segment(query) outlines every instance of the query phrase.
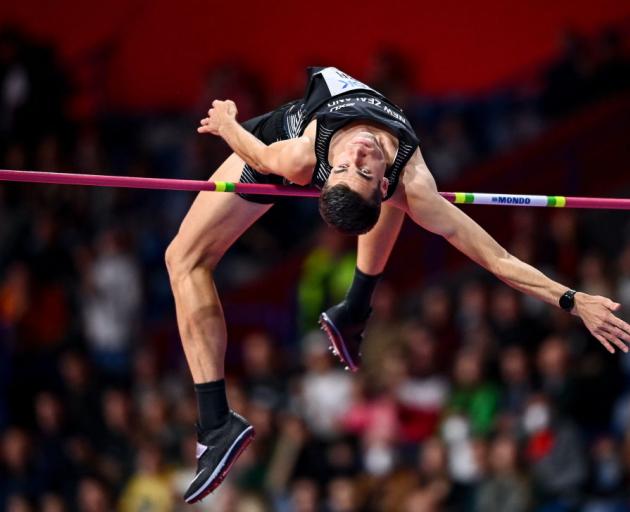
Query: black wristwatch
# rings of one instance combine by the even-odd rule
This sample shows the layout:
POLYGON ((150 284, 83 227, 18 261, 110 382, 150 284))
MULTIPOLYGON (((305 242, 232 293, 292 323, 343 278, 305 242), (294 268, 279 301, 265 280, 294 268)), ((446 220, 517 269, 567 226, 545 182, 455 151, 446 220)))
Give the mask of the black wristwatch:
POLYGON ((560 297, 559 302, 560 307, 567 312, 571 312, 575 304, 574 296, 577 292, 575 290, 569 289, 560 297))

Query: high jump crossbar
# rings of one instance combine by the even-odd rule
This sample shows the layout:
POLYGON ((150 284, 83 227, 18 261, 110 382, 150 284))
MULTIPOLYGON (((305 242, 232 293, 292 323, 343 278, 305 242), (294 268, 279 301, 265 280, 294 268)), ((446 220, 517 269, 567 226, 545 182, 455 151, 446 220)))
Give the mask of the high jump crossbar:
MULTIPOLYGON (((107 187, 166 190, 179 191, 212 191, 277 196, 306 197, 319 197, 320 191, 314 188, 283 185, 239 183, 230 182, 119 176, 91 174, 64 173, 0 169, 0 181, 107 187)), ((446 200, 458 204, 475 204, 499 206, 541 207, 630 210, 630 198, 612 198, 578 197, 551 195, 530 195, 489 193, 439 192, 446 200)))

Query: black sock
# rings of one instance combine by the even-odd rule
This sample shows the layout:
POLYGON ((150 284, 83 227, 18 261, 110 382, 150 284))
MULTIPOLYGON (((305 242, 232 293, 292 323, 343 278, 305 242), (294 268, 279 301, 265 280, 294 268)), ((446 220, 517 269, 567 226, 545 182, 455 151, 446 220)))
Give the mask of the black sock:
POLYGON ((194 385, 197 398, 197 402, 199 418, 199 425, 202 430, 212 429, 224 423, 228 416, 229 410, 226 393, 225 380, 221 380, 213 381, 194 385))
POLYGON ((357 267, 355 271, 352 284, 346 295, 345 300, 351 315, 356 318, 363 320, 369 313, 372 296, 378 282, 382 274, 374 275, 369 275, 364 273, 357 267))

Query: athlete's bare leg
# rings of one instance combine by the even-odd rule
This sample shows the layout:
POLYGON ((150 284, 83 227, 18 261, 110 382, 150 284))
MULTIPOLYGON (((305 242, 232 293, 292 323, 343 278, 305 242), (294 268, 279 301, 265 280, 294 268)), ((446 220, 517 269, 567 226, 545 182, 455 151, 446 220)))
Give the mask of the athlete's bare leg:
POLYGON ((377 223, 367 234, 358 237, 358 243, 357 266, 361 272, 370 275, 376 275, 381 274, 384 270, 394 245, 398 236, 405 217, 405 212, 393 206, 383 204, 381 214, 377 223))
POLYGON ((380 217, 377 223, 371 231, 358 237, 357 269, 351 286, 343 302, 328 309, 320 317, 320 324, 327 334, 334 351, 351 371, 355 371, 359 368, 360 346, 363 338, 363 334, 370 312, 370 305, 372 294, 386 265, 401 228, 405 213, 392 205, 383 205, 380 217))
MULTIPOLYGON (((200 192, 183 221, 178 233, 169 246, 166 253, 166 261, 175 302, 179 330, 184 350, 194 382, 201 383, 218 380, 224 378, 224 360, 227 336, 224 316, 213 278, 213 272, 220 259, 227 250, 252 223, 270 209, 271 205, 253 203, 231 193, 200 192)), ((212 176, 213 180, 238 182, 243 166, 243 161, 233 153, 212 176)))

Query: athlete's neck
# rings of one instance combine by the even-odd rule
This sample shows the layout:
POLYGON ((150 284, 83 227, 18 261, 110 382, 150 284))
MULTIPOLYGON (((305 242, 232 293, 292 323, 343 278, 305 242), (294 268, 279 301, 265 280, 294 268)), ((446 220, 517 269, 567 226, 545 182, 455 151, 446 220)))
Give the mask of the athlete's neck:
POLYGON ((358 121, 349 124, 337 131, 333 136, 330 143, 328 158, 329 162, 333 162, 337 153, 343 149, 347 141, 351 139, 360 132, 367 132, 373 135, 376 141, 383 153, 388 166, 393 163, 398 149, 398 138, 388 130, 382 126, 377 124, 364 121, 358 121))

